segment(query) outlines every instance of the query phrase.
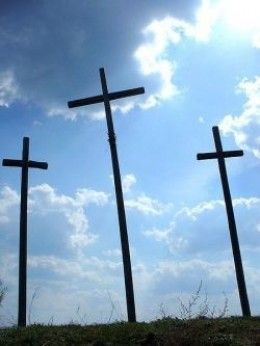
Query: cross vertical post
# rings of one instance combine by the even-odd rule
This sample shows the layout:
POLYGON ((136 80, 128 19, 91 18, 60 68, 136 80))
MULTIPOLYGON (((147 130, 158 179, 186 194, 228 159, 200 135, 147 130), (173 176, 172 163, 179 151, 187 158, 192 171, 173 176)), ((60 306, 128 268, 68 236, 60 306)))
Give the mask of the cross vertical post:
POLYGON ((229 185, 226 167, 225 162, 225 158, 243 156, 243 150, 229 151, 223 151, 219 130, 217 126, 215 126, 212 128, 216 151, 215 153, 209 153, 197 154, 197 160, 213 159, 217 159, 219 168, 222 186, 226 209, 231 241, 233 255, 235 267, 238 288, 240 300, 241 307, 243 316, 251 316, 250 306, 249 303, 246 286, 242 262, 236 225, 232 201, 229 185))
MULTIPOLYGON (((28 191, 28 164, 23 164, 22 168, 21 187, 20 217, 20 235, 19 268, 19 294, 18 317, 18 326, 26 326, 26 308, 27 298, 26 294, 27 290, 27 244, 27 213, 28 191)), ((23 138, 23 145, 22 160, 27 163, 29 158, 29 138, 23 138)))
POLYGON ((18 304, 18 326, 22 327, 26 326, 26 317, 27 295, 27 213, 28 191, 28 168, 36 168, 47 169, 49 165, 45 162, 38 162, 29 160, 29 140, 28 136, 23 138, 23 143, 22 160, 3 159, 2 166, 20 167, 22 168, 21 181, 21 191, 20 214, 20 230, 19 253, 19 281, 18 304))
POLYGON ((129 96, 139 95, 144 93, 144 88, 137 88, 109 93, 107 86, 104 68, 99 69, 102 88, 102 95, 95 96, 83 99, 76 100, 68 102, 68 107, 70 108, 88 105, 103 102, 105 107, 106 119, 108 131, 108 139, 110 147, 114 180, 116 198, 121 242, 124 272, 128 320, 130 322, 136 322, 136 318, 134 294, 132 274, 130 253, 127 228, 126 217, 123 194, 120 170, 114 129, 111 109, 109 101, 129 96))

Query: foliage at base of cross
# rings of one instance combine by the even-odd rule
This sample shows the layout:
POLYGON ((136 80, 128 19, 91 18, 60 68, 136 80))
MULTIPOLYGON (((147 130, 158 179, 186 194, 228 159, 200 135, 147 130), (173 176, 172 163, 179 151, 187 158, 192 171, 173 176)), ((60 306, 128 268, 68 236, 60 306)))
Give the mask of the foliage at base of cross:
POLYGON ((25 328, 12 328, 0 330, 0 345, 56 345, 90 345, 94 346, 117 345, 168 345, 177 346, 186 345, 199 346, 203 345, 207 346, 222 345, 232 346, 251 345, 260 345, 260 317, 243 318, 235 317, 217 319, 211 318, 199 318, 188 320, 177 319, 177 318, 166 317, 149 323, 138 323, 118 322, 111 324, 82 326, 73 324, 62 326, 51 326, 35 325, 25 328))

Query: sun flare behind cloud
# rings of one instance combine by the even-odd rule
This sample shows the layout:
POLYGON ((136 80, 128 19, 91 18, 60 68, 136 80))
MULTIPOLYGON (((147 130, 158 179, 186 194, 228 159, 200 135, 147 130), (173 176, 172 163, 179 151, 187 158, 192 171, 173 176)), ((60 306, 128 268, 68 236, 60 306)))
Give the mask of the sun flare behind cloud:
POLYGON ((225 21, 230 27, 240 31, 247 32, 253 32, 256 30, 260 30, 260 0, 227 0, 221 2, 221 11, 225 21))
POLYGON ((260 46, 260 0, 203 0, 200 8, 198 9, 196 18, 197 20, 197 27, 198 33, 207 40, 214 27, 219 24, 223 26, 227 30, 232 31, 237 37, 242 36, 248 36, 254 47, 259 48, 260 46))

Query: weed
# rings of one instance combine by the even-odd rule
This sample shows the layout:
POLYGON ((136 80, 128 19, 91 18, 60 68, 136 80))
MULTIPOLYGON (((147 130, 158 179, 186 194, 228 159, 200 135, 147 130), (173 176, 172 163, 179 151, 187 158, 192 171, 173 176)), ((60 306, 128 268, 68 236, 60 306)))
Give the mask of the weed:
POLYGON ((222 318, 227 316, 228 310, 228 299, 224 292, 223 294, 225 298, 224 301, 223 308, 217 312, 215 304, 211 309, 208 299, 208 295, 206 291, 204 297, 201 294, 202 286, 202 281, 200 281, 198 288, 194 294, 191 297, 186 304, 179 298, 178 299, 180 304, 179 309, 180 318, 184 320, 188 319, 197 318, 222 318))
POLYGON ((28 321, 29 325, 31 324, 32 308, 35 300, 38 298, 39 294, 39 289, 40 289, 38 286, 36 289, 35 287, 34 293, 33 291, 32 297, 30 301, 28 315, 28 321))
POLYGON ((7 287, 5 286, 4 285, 2 280, 0 278, 0 307, 2 304, 2 302, 5 296, 7 291, 7 287))

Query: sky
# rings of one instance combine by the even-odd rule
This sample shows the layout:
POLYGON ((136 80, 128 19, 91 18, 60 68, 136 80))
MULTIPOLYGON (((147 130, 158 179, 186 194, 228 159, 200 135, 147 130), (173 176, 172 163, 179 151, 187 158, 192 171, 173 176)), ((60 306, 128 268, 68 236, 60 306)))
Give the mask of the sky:
MULTIPOLYGON (((137 320, 152 320, 167 315, 182 317, 181 301, 185 305, 201 285, 200 298, 193 310, 198 313, 206 298, 209 309, 214 316, 221 314, 227 305, 227 315, 241 315, 229 233, 217 161, 196 161, 197 153, 215 151, 211 126, 219 126, 224 150, 244 150, 244 156, 226 160, 249 299, 253 316, 260 313, 260 190, 259 183, 260 145, 260 5, 258 0, 126 1, 122 0, 44 1, 2 1, 0 16, 0 158, 21 158, 23 136, 30 137, 30 160, 49 162, 48 171, 31 169, 29 174, 28 238, 28 323, 102 323, 127 319, 120 239, 104 108, 102 104, 71 109, 67 108, 67 101, 102 94, 98 69, 104 66, 109 92, 144 86, 146 94, 111 102, 122 177, 132 264, 137 320)), ((17 323, 20 178, 19 168, 1 167, 0 179, 0 277, 8 289, 0 313, 1 324, 17 323)))

